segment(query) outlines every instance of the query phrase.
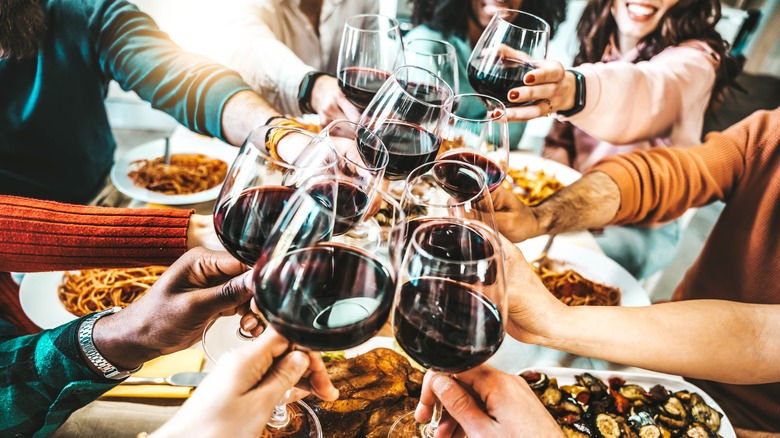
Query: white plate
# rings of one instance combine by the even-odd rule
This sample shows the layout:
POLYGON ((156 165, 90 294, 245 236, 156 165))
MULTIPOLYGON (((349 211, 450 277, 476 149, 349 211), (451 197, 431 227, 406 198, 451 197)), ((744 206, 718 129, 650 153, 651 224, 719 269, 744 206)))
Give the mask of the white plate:
POLYGON ((49 329, 54 328, 73 320, 76 316, 68 312, 58 297, 58 287, 61 283, 64 275, 63 271, 52 272, 30 273, 25 274, 20 285, 20 301, 23 310, 30 320, 43 329, 49 329))
POLYGON ((563 185, 569 185, 575 182, 582 176, 581 173, 569 167, 555 161, 543 158, 539 156, 525 152, 511 152, 509 155, 509 165, 510 169, 520 169, 527 167, 529 171, 537 171, 542 170, 549 175, 554 175, 563 185))
POLYGON ((528 371, 543 373, 558 380, 559 385, 576 384, 575 376, 586 372, 600 379, 607 385, 609 377, 620 377, 629 384, 638 384, 647 390, 658 383, 673 392, 684 390, 694 393, 698 393, 708 405, 724 415, 721 419, 721 425, 718 434, 724 438, 736 438, 736 434, 732 425, 721 407, 705 392, 696 386, 682 379, 672 378, 656 375, 649 375, 637 373, 609 371, 597 371, 584 369, 564 368, 528 368, 517 373, 528 371))
MULTIPOLYGON (((193 204, 213 200, 218 196, 221 189, 221 184, 207 190, 191 194, 179 195, 168 195, 156 192, 134 185, 128 174, 133 168, 129 163, 141 159, 153 159, 163 155, 165 140, 159 139, 134 148, 118 159, 112 168, 110 174, 111 181, 118 190, 127 196, 143 202, 167 205, 178 205, 193 204)), ((186 140, 182 139, 178 141, 170 140, 171 154, 203 154, 209 157, 219 159, 227 163, 228 167, 232 164, 238 153, 238 148, 226 144, 216 140, 205 137, 194 138, 189 135, 186 140)))

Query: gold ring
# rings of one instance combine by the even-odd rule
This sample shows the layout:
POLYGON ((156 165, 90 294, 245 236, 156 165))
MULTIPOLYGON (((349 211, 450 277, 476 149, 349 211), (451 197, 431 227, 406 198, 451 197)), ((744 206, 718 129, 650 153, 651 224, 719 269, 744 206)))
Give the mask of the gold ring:
POLYGON ((547 103, 548 107, 547 114, 546 112, 546 117, 549 117, 553 112, 553 106, 550 101, 549 99, 540 99, 544 102, 547 103))

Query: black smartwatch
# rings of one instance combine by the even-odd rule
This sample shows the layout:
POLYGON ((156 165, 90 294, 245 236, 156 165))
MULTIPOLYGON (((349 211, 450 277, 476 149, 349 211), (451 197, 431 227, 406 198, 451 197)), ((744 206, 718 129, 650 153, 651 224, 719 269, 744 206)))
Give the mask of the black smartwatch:
POLYGON ((577 114, 584 108, 586 101, 586 89, 585 80, 582 74, 575 70, 566 70, 575 76, 575 82, 576 86, 575 88, 574 105, 571 109, 563 111, 561 110, 557 111, 557 114, 567 117, 577 114))
POLYGON ((312 71, 305 75, 299 87, 298 98, 299 107, 304 114, 312 114, 316 112, 311 105, 311 95, 315 81, 321 76, 328 74, 324 72, 312 71))

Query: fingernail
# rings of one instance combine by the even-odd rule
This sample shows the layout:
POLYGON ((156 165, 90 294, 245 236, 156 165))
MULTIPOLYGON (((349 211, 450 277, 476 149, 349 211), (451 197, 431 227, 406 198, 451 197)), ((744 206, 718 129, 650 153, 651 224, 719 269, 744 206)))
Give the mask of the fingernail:
POLYGON ((255 318, 249 318, 244 324, 242 328, 246 331, 250 331, 257 327, 258 323, 257 319, 255 318))
POLYGON ((290 361, 296 370, 301 370, 301 372, 305 371, 309 366, 309 357, 307 354, 300 351, 294 351, 290 353, 290 361))
POLYGON ((451 385, 451 380, 446 376, 438 375, 434 377, 432 384, 433 391, 438 395, 443 394, 451 385))
POLYGON ((530 84, 534 83, 536 79, 534 75, 533 74, 529 74, 525 76, 525 82, 526 84, 530 84))
POLYGON ((517 100, 519 97, 519 92, 515 90, 513 90, 509 92, 509 99, 512 100, 517 100))

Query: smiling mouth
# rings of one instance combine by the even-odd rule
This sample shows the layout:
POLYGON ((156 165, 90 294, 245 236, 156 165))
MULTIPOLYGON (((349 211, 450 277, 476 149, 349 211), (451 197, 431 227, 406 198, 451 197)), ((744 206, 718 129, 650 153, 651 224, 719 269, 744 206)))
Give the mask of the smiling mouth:
POLYGON ((658 12, 659 9, 653 6, 646 3, 627 2, 626 6, 629 17, 635 20, 640 21, 644 21, 648 19, 658 12))

